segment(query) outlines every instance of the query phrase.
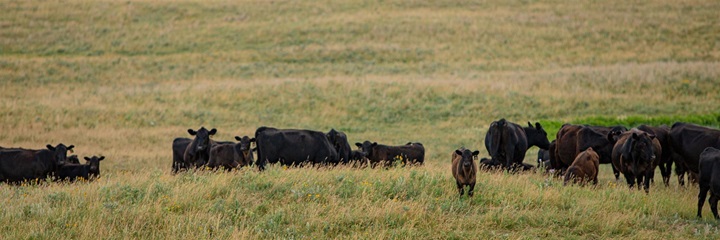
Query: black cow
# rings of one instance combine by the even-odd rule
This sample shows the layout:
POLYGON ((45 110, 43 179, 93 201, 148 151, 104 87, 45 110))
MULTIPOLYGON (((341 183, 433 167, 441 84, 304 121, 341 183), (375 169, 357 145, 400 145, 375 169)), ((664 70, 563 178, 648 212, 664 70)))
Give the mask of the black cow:
MULTIPOLYGON (((556 148, 554 154, 551 154, 553 169, 559 170, 556 174, 564 174, 564 172, 572 163, 578 154, 588 148, 592 147, 599 157, 600 164, 612 164, 612 152, 614 145, 617 140, 618 136, 628 129, 622 126, 607 127, 599 126, 589 126, 564 124, 558 132, 556 136, 556 148)), ((619 178, 619 172, 614 166, 612 168, 617 181, 619 178)))
POLYGON ((720 199, 720 150, 713 147, 708 147, 700 154, 699 165, 699 187, 698 204, 697 217, 701 218, 702 207, 707 196, 707 192, 710 191, 710 197, 708 201, 712 212, 715 218, 716 219, 720 220, 720 216, 718 215, 717 204, 720 199))
POLYGON ((67 157, 67 161, 66 165, 67 163, 74 164, 80 164, 80 163, 79 159, 77 155, 71 155, 67 157))
POLYGON ((231 144, 217 144, 212 147, 209 160, 207 166, 213 169, 220 167, 222 167, 226 170, 230 170, 238 167, 249 166, 254 163, 251 144, 255 142, 255 138, 251 138, 247 136, 240 137, 235 135, 235 139, 240 142, 231 144))
POLYGON ((552 166, 550 158, 551 158, 551 152, 555 150, 556 141, 554 140, 550 142, 550 144, 547 150, 543 149, 539 149, 538 152, 537 161, 538 167, 540 167, 544 168, 546 172, 552 169, 552 166))
POLYGON ((355 146, 358 146, 369 161, 373 168, 383 162, 385 167, 390 167, 396 159, 401 160, 403 164, 412 163, 422 164, 424 161, 425 150, 423 145, 419 143, 413 143, 404 145, 394 146, 383 145, 376 142, 365 141, 362 143, 357 142, 355 146))
MULTIPOLYGON (((106 158, 103 156, 98 157, 94 156, 92 157, 83 157, 88 162, 85 164, 79 164, 79 159, 77 163, 68 163, 60 167, 57 172, 56 181, 69 181, 73 182, 80 178, 87 180, 92 180, 96 178, 99 178, 100 174, 99 162, 106 158)), ((76 155, 71 155, 76 158, 76 155)))
POLYGON ((91 157, 83 157, 86 161, 86 163, 89 167, 89 175, 90 179, 99 178, 100 176, 100 161, 104 160, 106 156, 99 156, 101 157, 93 156, 91 157))
POLYGON ((533 146, 537 146, 542 149, 548 149, 550 144, 547 138, 547 134, 538 121, 534 127, 528 122, 529 127, 524 128, 517 124, 506 121, 504 118, 497 121, 492 122, 485 138, 485 146, 492 159, 500 161, 504 168, 510 171, 515 170, 519 167, 525 168, 522 163, 524 159, 527 150, 533 146))
MULTIPOLYGON (((327 137, 332 146, 333 145, 337 152, 338 156, 339 163, 348 164, 351 158, 350 154, 352 150, 345 133, 334 130, 336 129, 332 129, 327 133, 327 137)), ((331 162, 337 164, 338 162, 331 162)))
POLYGON ((209 138, 218 131, 214 128, 209 131, 203 127, 202 127, 196 131, 192 129, 188 129, 188 133, 193 136, 196 136, 192 139, 186 138, 176 138, 173 142, 173 161, 172 172, 176 173, 181 170, 187 169, 193 166, 197 168, 204 166, 209 160, 210 151, 215 142, 209 138))
POLYGON ((56 146, 46 145, 47 149, 37 150, 15 148, 0 150, 0 181, 18 183, 24 181, 44 179, 55 175, 60 166, 66 164, 67 158, 67 151, 72 151, 75 145, 66 146, 61 143, 56 146))
POLYGON ((309 130, 285 129, 279 129, 267 127, 261 127, 256 130, 255 135, 258 156, 257 163, 259 170, 264 170, 267 163, 274 163, 279 162, 284 165, 300 165, 308 163, 317 164, 336 163, 340 160, 336 149, 330 142, 325 133, 309 130))
POLYGON ((497 170, 501 169, 503 165, 502 164, 500 161, 495 160, 491 158, 481 158, 479 161, 480 169, 483 170, 490 171, 497 170))
POLYGON ((351 152, 349 164, 356 167, 363 167, 367 165, 367 159, 363 152, 360 150, 352 150, 351 152))
POLYGON ((68 181, 73 182, 80 178, 84 179, 86 180, 90 178, 89 171, 90 173, 90 166, 86 164, 69 163, 59 167, 57 171, 56 177, 55 181, 68 181))
POLYGON ((612 159, 614 167, 621 171, 626 179, 628 185, 632 188, 637 181, 638 186, 642 183, 647 194, 649 191, 650 179, 657 165, 656 156, 660 156, 662 153, 661 145, 654 135, 649 134, 641 130, 635 128, 623 133, 619 138, 614 146, 612 153, 612 159))
POLYGON ((696 174, 698 173, 698 166, 700 154, 708 147, 720 148, 720 130, 705 127, 693 124, 677 122, 672 127, 670 131, 670 144, 673 152, 679 155, 686 167, 686 170, 696 174))
MULTIPOLYGON (((661 146, 662 150, 662 155, 657 157, 658 164, 657 164, 660 169, 663 178, 663 182, 665 186, 669 186, 670 176, 671 178, 673 160, 678 158, 673 158, 673 152, 671 149, 671 144, 669 132, 670 132, 670 127, 663 125, 658 127, 654 127, 645 125, 641 125, 636 128, 641 130, 655 136, 655 137, 659 142, 661 146)), ((652 181, 654 177, 654 170, 653 172, 651 180, 652 181)))

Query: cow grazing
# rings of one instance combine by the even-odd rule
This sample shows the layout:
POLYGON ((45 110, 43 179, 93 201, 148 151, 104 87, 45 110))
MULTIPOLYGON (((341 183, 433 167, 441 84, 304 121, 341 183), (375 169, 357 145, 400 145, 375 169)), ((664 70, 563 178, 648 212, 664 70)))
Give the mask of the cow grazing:
POLYGON ((255 135, 258 156, 257 163, 259 170, 264 170, 267 163, 274 163, 278 162, 287 166, 309 164, 317 164, 336 163, 340 160, 336 149, 330 142, 326 134, 321 132, 309 130, 285 129, 279 129, 267 127, 261 127, 256 130, 255 135))
MULTIPOLYGON (((551 163, 558 174, 562 174, 572 163, 577 155, 588 148, 592 147, 599 157, 600 164, 608 164, 612 163, 612 150, 616 141, 618 136, 628 129, 622 126, 607 127, 597 126, 588 126, 564 124, 558 132, 556 136, 556 149, 551 155, 551 163)), ((613 165, 613 171, 617 181, 619 178, 619 172, 613 165)))
POLYGON ((392 166, 394 160, 399 159, 402 161, 403 165, 407 164, 408 162, 422 164, 424 161, 425 150, 423 145, 419 143, 414 143, 397 146, 391 146, 379 144, 376 142, 365 141, 362 143, 357 142, 355 146, 358 146, 369 161, 372 168, 383 162, 385 167, 389 167, 392 166))
POLYGON ((660 156, 662 153, 661 145, 655 136, 641 130, 634 128, 623 133, 618 139, 613 149, 612 154, 613 165, 623 174, 630 188, 632 188, 637 181, 638 186, 642 183, 647 194, 649 190, 650 179, 657 165, 656 156, 660 156))
POLYGON ((212 147, 207 167, 215 169, 222 167, 226 170, 231 170, 240 167, 249 166, 253 164, 254 160, 252 152, 252 143, 255 142, 255 138, 251 138, 247 136, 240 137, 235 135, 235 139, 240 142, 232 144, 217 144, 212 147))
POLYGON ((705 127, 693 124, 677 122, 671 127, 670 134, 670 143, 672 152, 678 154, 684 164, 686 171, 687 171, 697 174, 699 171, 698 166, 700 155, 706 147, 712 147, 720 149, 720 130, 705 127))
MULTIPOLYGON (((648 133, 649 134, 654 135, 659 142, 662 149, 662 155, 657 157, 658 164, 665 186, 669 186, 669 183, 672 171, 672 165, 675 160, 682 160, 677 157, 673 157, 674 153, 671 149, 671 142, 669 133, 670 131, 670 127, 663 125, 658 127, 654 127, 645 125, 641 125, 637 127, 637 128, 648 133)), ((676 163, 676 169, 679 164, 683 163, 676 163)), ((654 176, 654 170, 653 173, 654 176)))
POLYGON ((188 129, 188 133, 195 138, 191 139, 187 138, 176 138, 173 142, 173 173, 177 173, 179 171, 193 167, 198 168, 204 166, 209 160, 210 151, 215 142, 209 138, 218 132, 216 129, 208 130, 202 127, 196 131, 192 129, 188 129))
POLYGON ((565 173, 564 178, 564 185, 567 185, 571 180, 575 183, 579 183, 583 185, 587 182, 592 181, 593 185, 597 185, 598 181, 597 177, 599 170, 599 157, 597 153, 590 147, 584 151, 579 154, 565 173))
POLYGON ((363 167, 367 165, 367 159, 364 154, 361 150, 352 150, 350 155, 350 159, 349 164, 356 167, 363 167))
POLYGON ((55 146, 47 145, 47 149, 37 150, 14 148, 0 150, 0 181, 15 183, 26 181, 44 179, 53 176, 62 165, 66 164, 68 151, 72 151, 75 145, 66 146, 61 143, 55 146))
POLYGON ((479 162, 480 168, 480 169, 488 171, 497 170, 502 169, 502 163, 498 161, 491 158, 481 158, 479 162))
POLYGON ((492 159, 500 161, 504 168, 510 171, 522 167, 528 167, 522 165, 526 152, 531 146, 537 146, 542 149, 548 149, 550 144, 547 138, 547 134, 540 124, 536 122, 534 127, 528 121, 528 127, 524 128, 517 124, 509 122, 504 119, 499 119, 501 120, 492 122, 485 138, 485 146, 492 159))
POLYGON ((55 181, 67 181, 74 182, 79 178, 87 180, 90 178, 90 166, 86 164, 69 163, 59 167, 57 171, 56 177, 55 181))
POLYGON ((474 159, 479 153, 479 151, 471 151, 464 148, 460 148, 453 152, 452 157, 452 164, 451 168, 454 179, 455 178, 458 191, 461 197, 464 193, 464 187, 469 185, 468 194, 471 198, 474 193, 474 189, 476 181, 477 165, 474 159))
POLYGON ((708 147, 700 154, 699 165, 699 185, 698 204, 697 217, 701 218, 702 207, 707 196, 707 192, 710 191, 710 197, 708 201, 712 212, 715 218, 716 219, 720 220, 717 208, 718 200, 720 200, 720 150, 713 147, 708 147))
POLYGON ((538 151, 538 155, 537 159, 538 167, 540 167, 544 168, 546 172, 551 170, 552 168, 551 157, 551 153, 555 151, 556 145, 556 141, 554 140, 552 141, 551 141, 549 146, 547 150, 543 149, 539 149, 538 151))
POLYGON ((338 162, 331 162, 335 164, 340 163, 346 164, 350 162, 351 157, 350 155, 352 150, 345 133, 334 130, 336 129, 331 129, 327 134, 328 141, 331 143, 336 150, 338 154, 338 162))

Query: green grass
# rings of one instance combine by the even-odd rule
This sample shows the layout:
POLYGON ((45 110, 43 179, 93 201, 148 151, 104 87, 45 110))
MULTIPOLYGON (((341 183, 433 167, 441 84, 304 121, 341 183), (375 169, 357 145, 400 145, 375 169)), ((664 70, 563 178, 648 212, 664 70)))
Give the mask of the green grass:
MULTIPOLYGON (((615 182, 607 166, 602 166, 598 188, 562 187, 561 181, 539 174, 480 173, 475 198, 458 198, 449 167, 451 152, 462 145, 485 154, 483 139, 490 122, 502 118, 524 125, 529 121, 543 123, 551 139, 562 123, 629 126, 670 124, 681 121, 720 127, 720 71, 719 4, 712 1, 606 1, 570 3, 559 1, 165 1, 0 1, 0 126, 0 146, 39 148, 49 143, 75 144, 78 155, 104 155, 101 180, 89 183, 18 186, 0 185, 0 236, 10 239, 197 238, 584 238, 716 238, 719 230, 706 206, 704 219, 695 219, 697 187, 652 185, 649 195, 627 189, 623 181, 615 182), (261 173, 252 168, 230 173, 199 172, 170 175, 172 138, 187 136, 186 128, 218 128, 217 140, 228 140, 237 135, 251 135, 259 126, 345 131, 351 143, 369 140, 387 144, 422 142, 427 148, 426 165, 418 168, 376 169, 285 169, 276 165, 261 173)), ((537 148, 529 149, 525 162, 532 163, 537 148)))

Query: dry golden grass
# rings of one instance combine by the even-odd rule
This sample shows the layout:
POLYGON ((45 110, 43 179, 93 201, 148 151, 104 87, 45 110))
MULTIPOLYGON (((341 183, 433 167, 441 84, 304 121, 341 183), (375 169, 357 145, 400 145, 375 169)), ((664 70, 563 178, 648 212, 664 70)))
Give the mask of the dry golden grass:
MULTIPOLYGON (((609 1, 570 3, 554 1, 182 1, 0 1, 0 126, 0 146, 39 148, 49 143, 75 144, 78 155, 104 155, 101 180, 88 183, 0 186, 0 235, 7 239, 48 238, 92 239, 103 238, 182 239, 231 238, 511 238, 716 238, 719 231, 706 206, 704 219, 695 219, 697 187, 652 185, 649 196, 612 179, 608 166, 602 166, 599 187, 562 187, 560 181, 538 174, 480 173, 475 198, 458 198, 449 169, 451 151, 463 145, 486 155, 482 142, 489 123, 502 117, 517 123, 541 121, 552 136, 562 122, 582 123, 588 119, 667 123, 677 119, 709 119, 706 124, 717 125, 720 76, 717 14, 720 4, 712 1, 609 1), (231 173, 198 172, 170 175, 172 138, 187 137, 186 128, 218 128, 217 140, 229 140, 236 135, 252 135, 257 127, 303 128, 327 131, 332 127, 348 134, 351 143, 371 140, 392 145, 416 140, 427 146, 427 165, 415 168, 377 169, 285 169, 277 165, 262 173, 250 168, 231 173)), ((531 163, 537 148, 531 148, 525 161, 531 163)))

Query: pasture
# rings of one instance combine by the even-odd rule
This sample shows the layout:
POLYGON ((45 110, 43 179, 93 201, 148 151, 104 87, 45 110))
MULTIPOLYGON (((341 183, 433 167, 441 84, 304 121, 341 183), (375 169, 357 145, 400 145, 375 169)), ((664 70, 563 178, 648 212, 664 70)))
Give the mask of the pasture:
MULTIPOLYGON (((720 126, 720 42, 719 1, 594 1, 575 3, 556 1, 362 1, 196 1, 134 0, 0 1, 0 126, 0 146, 34 148, 56 143, 73 144, 79 156, 105 155, 99 180, 74 184, 0 185, 0 235, 7 239, 50 238, 86 239, 329 238, 447 238, 456 239, 479 238, 616 238, 649 239, 683 238, 716 239, 720 230, 705 204, 703 220, 695 218, 698 186, 679 187, 674 174, 669 187, 662 186, 658 172, 649 194, 627 188, 623 178, 616 182, 608 165, 600 166, 600 183, 595 187, 562 186, 562 180, 539 174, 479 173, 474 198, 458 198, 450 168, 451 152, 462 145, 487 157, 483 139, 490 123, 502 117, 525 126, 527 121, 543 123, 551 141, 562 123, 635 126, 643 123, 655 125, 684 121, 715 127, 720 126), (194 172, 171 175, 173 138, 188 137, 187 128, 218 128, 214 140, 232 140, 234 136, 252 135, 259 126, 329 131, 332 127, 347 134, 351 145, 366 140, 392 145, 421 141, 427 150, 424 167, 375 169, 334 168, 330 169, 272 167, 261 173, 255 168, 228 173, 194 172)), ((524 162, 534 164, 536 146, 528 151, 524 162)))

